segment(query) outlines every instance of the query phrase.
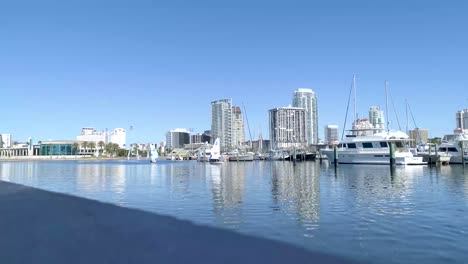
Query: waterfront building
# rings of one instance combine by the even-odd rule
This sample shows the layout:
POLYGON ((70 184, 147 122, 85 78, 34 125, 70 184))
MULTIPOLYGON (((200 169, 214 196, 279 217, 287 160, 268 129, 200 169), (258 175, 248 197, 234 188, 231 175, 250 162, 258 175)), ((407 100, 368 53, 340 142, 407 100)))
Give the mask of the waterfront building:
POLYGON ((238 107, 234 106, 233 108, 232 106, 232 141, 233 147, 238 148, 243 146, 244 145, 245 137, 245 133, 243 116, 240 107, 238 107))
POLYGON ((276 108, 269 110, 269 117, 270 137, 272 148, 281 149, 279 148, 305 147, 307 144, 307 131, 306 110, 303 108, 289 106, 287 107, 276 108))
POLYGON ((71 140, 55 140, 53 141, 45 141, 41 142, 39 151, 39 155, 44 156, 60 155, 58 156, 66 155, 77 155, 79 150, 74 148, 72 144, 79 143, 79 141, 71 140))
POLYGON ((101 141, 107 144, 109 141, 108 133, 105 131, 98 131, 94 128, 90 127, 85 127, 81 129, 81 133, 76 138, 77 141, 86 142, 93 142, 97 144, 97 143, 101 141))
POLYGON ((114 128, 110 134, 108 131, 98 131, 92 127, 85 127, 81 129, 81 133, 76 138, 77 141, 84 142, 93 142, 97 145, 101 140, 105 144, 109 143, 113 143, 118 144, 120 148, 126 148, 126 130, 122 128, 114 128))
POLYGON ((336 125, 326 125, 325 128, 324 132, 326 144, 330 145, 334 145, 338 143, 339 138, 338 131, 338 126, 336 125))
POLYGON ((189 144, 190 142, 190 131, 186 129, 182 128, 178 128, 168 131, 166 134, 166 146, 170 148, 183 148, 185 144, 189 144))
MULTIPOLYGON (((125 148, 126 146, 126 130, 122 128, 115 128, 110 135, 110 142, 113 143, 118 144, 120 148, 125 148)), ((105 144, 105 141, 104 142, 105 144)))
POLYGON ((198 143, 204 143, 208 142, 208 144, 211 140, 211 138, 210 131, 208 130, 202 133, 198 133, 194 134, 191 135, 191 143, 197 144, 198 143))
POLYGON ((456 114, 456 129, 467 130, 468 130, 468 109, 463 109, 465 110, 458 111, 456 114))
POLYGON ((293 100, 293 107, 297 107, 305 109, 306 115, 306 126, 307 144, 318 144, 318 111, 317 96, 313 90, 306 88, 300 88, 294 91, 293 100))
POLYGON ((374 131, 377 133, 379 133, 384 132, 385 128, 384 113, 379 107, 373 106, 372 106, 369 111, 369 121, 376 130, 374 131))
POLYGON ((230 149, 233 147, 232 134, 232 99, 222 99, 211 102, 211 131, 212 135, 211 139, 211 143, 218 138, 220 138, 220 145, 221 151, 225 151, 230 149))
POLYGON ((429 131, 426 129, 414 128, 416 129, 410 130, 409 131, 409 136, 411 140, 412 144, 418 144, 423 143, 423 144, 428 142, 428 137, 429 131))
POLYGON ((0 147, 4 148, 8 148, 12 147, 11 134, 0 134, 0 138, 1 142, 0 147))

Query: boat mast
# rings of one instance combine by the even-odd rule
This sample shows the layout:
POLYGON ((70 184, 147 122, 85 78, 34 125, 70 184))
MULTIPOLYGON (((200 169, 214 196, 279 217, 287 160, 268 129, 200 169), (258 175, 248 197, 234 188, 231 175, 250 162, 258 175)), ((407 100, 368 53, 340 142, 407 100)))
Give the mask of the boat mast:
POLYGON ((242 104, 244 111, 245 118, 246 120, 249 133, 250 143, 250 149, 252 152, 252 138, 249 124, 246 110, 244 103, 242 101, 242 104))
POLYGON ((353 123, 354 125, 357 121, 357 117, 356 104, 357 104, 356 101, 356 83, 355 79, 356 75, 354 73, 353 76, 353 82, 354 98, 354 118, 353 123))
POLYGON ((344 123, 342 130, 341 140, 339 141, 342 141, 345 133, 345 130, 347 122, 347 118, 349 110, 350 102, 352 93, 354 89, 354 74, 353 77, 353 81, 350 88, 348 98, 346 111, 344 123))
POLYGON ((408 114, 408 104, 407 99, 405 99, 406 111, 406 134, 409 135, 409 121, 408 117, 409 119, 408 114))
POLYGON ((389 132, 389 125, 390 121, 389 120, 388 105, 388 100, 387 87, 387 83, 388 83, 386 79, 385 81, 385 91, 386 107, 386 111, 387 127, 387 132, 389 132))

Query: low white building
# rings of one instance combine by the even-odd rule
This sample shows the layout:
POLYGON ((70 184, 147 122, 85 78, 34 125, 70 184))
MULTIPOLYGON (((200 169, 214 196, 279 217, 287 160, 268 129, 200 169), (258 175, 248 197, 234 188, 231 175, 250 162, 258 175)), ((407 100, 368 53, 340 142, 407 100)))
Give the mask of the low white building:
POLYGON ((77 141, 84 142, 93 142, 97 144, 101 141, 105 143, 105 144, 110 143, 114 143, 118 144, 120 148, 125 148, 126 144, 126 130, 122 128, 115 128, 112 132, 104 131, 98 131, 94 128, 90 127, 85 127, 81 129, 81 133, 76 138, 77 141))
POLYGON ((120 148, 125 148, 126 146, 126 130, 122 128, 115 128, 112 132, 110 136, 110 142, 118 144, 120 148))

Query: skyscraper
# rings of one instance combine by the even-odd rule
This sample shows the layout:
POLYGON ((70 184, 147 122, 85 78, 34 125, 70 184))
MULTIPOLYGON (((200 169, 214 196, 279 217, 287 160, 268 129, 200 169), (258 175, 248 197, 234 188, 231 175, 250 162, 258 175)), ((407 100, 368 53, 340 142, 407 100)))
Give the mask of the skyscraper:
POLYGON ((211 102, 212 119, 211 122, 212 144, 219 136, 220 140, 220 145, 221 151, 225 151, 231 148, 233 144, 232 143, 232 99, 222 99, 211 102))
POLYGON ((282 148, 303 147, 307 144, 307 137, 306 112, 304 108, 292 107, 284 107, 280 108, 276 108, 269 110, 269 119, 271 147, 279 149, 282 148))
POLYGON ((306 126, 307 144, 318 144, 318 116, 317 97, 315 93, 311 89, 305 88, 300 88, 294 91, 293 100, 293 107, 297 107, 305 109, 306 117, 306 126))
POLYGON ((463 110, 459 111, 456 114, 456 129, 468 130, 468 109, 463 110))
POLYGON ((181 128, 177 128, 177 129, 170 130, 170 131, 166 133, 166 143, 167 147, 172 148, 183 148, 185 144, 189 144, 190 142, 190 131, 186 129, 181 128))
POLYGON ((238 107, 234 106, 233 108, 232 106, 232 143, 233 147, 240 147, 244 144, 245 140, 245 133, 243 117, 240 107, 238 107))
POLYGON ((326 125, 325 128, 324 135, 325 133, 325 140, 328 145, 332 145, 336 143, 338 140, 338 126, 336 125, 326 125))
POLYGON ((381 132, 383 132, 385 129, 384 113, 379 107, 373 106, 372 106, 369 111, 369 122, 372 124, 373 128, 380 129, 375 131, 376 133, 381 132))

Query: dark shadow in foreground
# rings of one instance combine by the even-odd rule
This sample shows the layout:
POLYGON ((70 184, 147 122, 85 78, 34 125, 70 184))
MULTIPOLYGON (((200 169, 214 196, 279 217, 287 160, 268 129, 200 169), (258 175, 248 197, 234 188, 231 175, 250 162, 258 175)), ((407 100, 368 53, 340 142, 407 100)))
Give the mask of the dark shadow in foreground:
POLYGON ((319 253, 315 253, 283 243, 261 238, 252 237, 225 230, 196 225, 190 222, 137 210, 124 208, 87 199, 49 192, 19 185, 0 181, 0 263, 20 263, 184 263, 352 263, 352 261, 319 253))

